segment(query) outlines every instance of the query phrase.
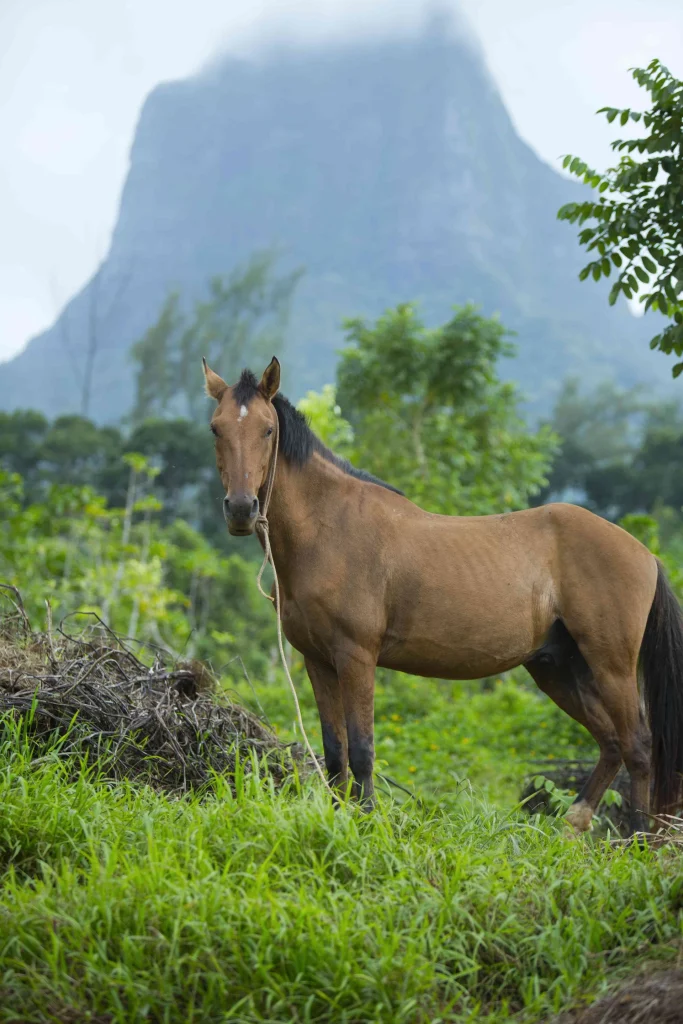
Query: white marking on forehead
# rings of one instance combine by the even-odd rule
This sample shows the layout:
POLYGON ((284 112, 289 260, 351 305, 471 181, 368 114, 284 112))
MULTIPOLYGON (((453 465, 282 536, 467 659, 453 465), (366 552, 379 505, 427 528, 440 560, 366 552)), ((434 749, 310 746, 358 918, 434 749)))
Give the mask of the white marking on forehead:
POLYGON ((241 405, 239 413, 239 420, 245 419, 248 414, 248 410, 246 406, 245 405, 241 405))

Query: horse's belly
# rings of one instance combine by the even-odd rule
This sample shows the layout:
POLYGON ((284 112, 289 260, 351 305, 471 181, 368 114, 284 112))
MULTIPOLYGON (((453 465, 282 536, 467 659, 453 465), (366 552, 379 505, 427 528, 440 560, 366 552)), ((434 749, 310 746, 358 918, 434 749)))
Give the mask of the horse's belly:
POLYGON ((540 644, 551 623, 552 615, 543 613, 529 595, 516 594, 517 600, 497 602, 492 594, 491 599, 477 604, 462 602, 448 614, 441 605, 426 601, 410 623, 397 623, 385 636, 378 665, 416 675, 448 679, 476 679, 502 672, 523 663, 540 644))
POLYGON ((395 649, 382 654, 378 662, 379 666, 414 675, 455 680, 479 679, 506 671, 525 662, 532 650, 526 645, 500 655, 489 652, 468 650, 430 652, 407 649, 395 649))

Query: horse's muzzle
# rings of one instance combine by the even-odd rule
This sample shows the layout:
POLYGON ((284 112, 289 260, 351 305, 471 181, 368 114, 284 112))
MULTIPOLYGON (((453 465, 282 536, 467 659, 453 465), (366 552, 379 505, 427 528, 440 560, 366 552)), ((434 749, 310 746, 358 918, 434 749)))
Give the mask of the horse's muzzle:
POLYGON ((259 510, 259 497, 243 494, 231 496, 230 498, 226 495, 223 502, 223 510, 229 533, 234 536, 244 536, 253 534, 259 510))

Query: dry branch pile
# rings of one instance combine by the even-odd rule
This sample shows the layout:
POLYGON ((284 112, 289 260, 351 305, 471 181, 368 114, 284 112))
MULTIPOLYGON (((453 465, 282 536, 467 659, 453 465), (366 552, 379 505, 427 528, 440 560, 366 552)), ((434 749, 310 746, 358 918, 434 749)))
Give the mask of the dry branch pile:
POLYGON ((270 728, 248 710, 223 696, 209 670, 199 662, 175 662, 167 652, 155 648, 146 663, 134 651, 135 643, 118 636, 95 616, 81 633, 71 636, 64 625, 47 633, 33 632, 16 589, 0 585, 0 650, 0 715, 11 712, 22 717, 33 739, 60 737, 60 753, 84 756, 113 778, 132 778, 176 794, 209 785, 216 774, 233 776, 237 757, 249 772, 251 755, 255 753, 278 785, 293 772, 295 760, 301 775, 311 770, 303 759, 299 745, 282 745, 270 728))

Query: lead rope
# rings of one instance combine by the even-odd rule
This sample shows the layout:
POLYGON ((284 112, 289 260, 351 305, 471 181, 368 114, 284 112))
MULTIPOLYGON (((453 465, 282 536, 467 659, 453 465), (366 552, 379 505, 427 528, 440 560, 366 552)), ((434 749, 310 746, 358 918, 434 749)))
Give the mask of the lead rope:
POLYGON ((257 577, 257 585, 261 594, 269 600, 274 601, 277 620, 277 633, 279 650, 282 663, 295 705, 298 723, 307 750, 326 789, 334 796, 331 788, 310 745, 304 726, 298 696, 286 660, 283 642, 281 624, 279 580, 272 553, 269 536, 269 526, 267 515, 273 488, 277 462, 279 443, 279 418, 276 411, 275 422, 274 452, 269 469, 263 508, 257 517, 256 525, 261 528, 264 542, 264 558, 257 577), (275 599, 264 591, 261 582, 264 571, 269 561, 274 575, 275 599))

